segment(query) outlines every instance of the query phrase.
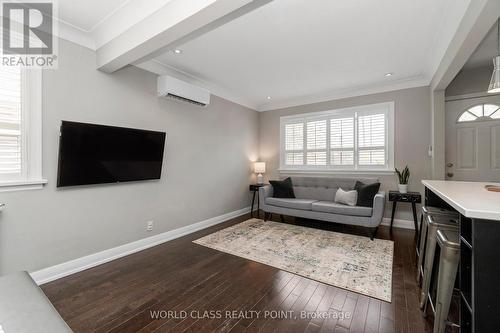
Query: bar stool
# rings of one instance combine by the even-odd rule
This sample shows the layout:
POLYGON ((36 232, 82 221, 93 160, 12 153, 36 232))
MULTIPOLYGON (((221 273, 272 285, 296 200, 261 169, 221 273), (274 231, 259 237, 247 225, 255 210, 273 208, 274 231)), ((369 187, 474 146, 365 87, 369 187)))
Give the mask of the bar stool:
POLYGON ((437 230, 437 242, 440 247, 439 266, 436 300, 434 326, 433 333, 445 333, 446 323, 449 312, 454 286, 458 268, 460 255, 460 247, 458 231, 442 230, 437 230))
POLYGON ((430 216, 447 218, 454 219, 458 222, 459 216, 458 212, 453 211, 437 207, 427 206, 423 206, 422 209, 421 225, 419 239, 419 244, 417 253, 418 257, 417 274, 417 280, 420 284, 420 276, 423 276, 423 264, 425 256, 425 250, 427 235, 427 217, 430 216))
POLYGON ((458 233, 459 229, 458 221, 454 219, 439 217, 434 217, 430 215, 427 218, 427 237, 425 249, 425 255, 423 275, 420 302, 420 306, 424 311, 427 304, 429 288, 430 288, 430 282, 433 268, 435 252, 437 240, 437 233, 438 229, 443 230, 449 230, 458 233))

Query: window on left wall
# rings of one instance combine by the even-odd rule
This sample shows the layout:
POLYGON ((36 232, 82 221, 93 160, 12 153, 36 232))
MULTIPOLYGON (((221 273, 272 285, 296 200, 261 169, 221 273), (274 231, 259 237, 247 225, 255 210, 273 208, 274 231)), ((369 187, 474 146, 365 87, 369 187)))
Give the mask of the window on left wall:
POLYGON ((0 191, 11 190, 40 188, 46 182, 42 177, 42 87, 42 75, 40 69, 24 69, 16 67, 0 66, 0 191))

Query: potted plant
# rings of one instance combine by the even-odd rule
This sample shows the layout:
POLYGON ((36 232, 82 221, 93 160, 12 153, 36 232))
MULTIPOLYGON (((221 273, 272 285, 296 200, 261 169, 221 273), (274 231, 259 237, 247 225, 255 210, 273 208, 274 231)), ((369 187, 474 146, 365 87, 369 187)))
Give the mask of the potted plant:
POLYGON ((399 180, 398 188, 400 193, 407 193, 408 191, 408 182, 410 174, 410 170, 409 170, 408 166, 404 166, 406 167, 400 172, 397 168, 395 170, 398 176, 399 180))

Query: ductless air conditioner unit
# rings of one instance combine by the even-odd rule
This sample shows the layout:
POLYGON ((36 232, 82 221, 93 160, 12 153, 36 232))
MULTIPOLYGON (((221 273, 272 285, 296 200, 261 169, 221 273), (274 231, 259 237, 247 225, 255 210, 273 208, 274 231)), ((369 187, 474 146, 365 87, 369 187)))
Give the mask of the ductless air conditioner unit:
POLYGON ((210 102, 210 92, 205 89, 188 83, 167 75, 163 75, 158 77, 158 95, 162 97, 167 97, 172 98, 202 106, 207 106, 210 102))

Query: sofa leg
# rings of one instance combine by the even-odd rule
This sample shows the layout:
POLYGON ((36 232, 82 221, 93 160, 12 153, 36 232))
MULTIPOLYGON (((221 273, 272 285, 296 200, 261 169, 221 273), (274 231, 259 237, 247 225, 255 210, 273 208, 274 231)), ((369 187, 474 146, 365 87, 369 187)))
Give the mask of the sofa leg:
POLYGON ((266 212, 264 212, 264 221, 268 221, 267 220, 268 213, 266 212))
POLYGON ((286 222, 285 221, 284 217, 281 213, 280 216, 280 218, 282 223, 286 222))
POLYGON ((374 227, 376 228, 370 228, 371 233, 370 234, 370 239, 373 241, 376 234, 377 234, 378 228, 379 227, 374 227))

